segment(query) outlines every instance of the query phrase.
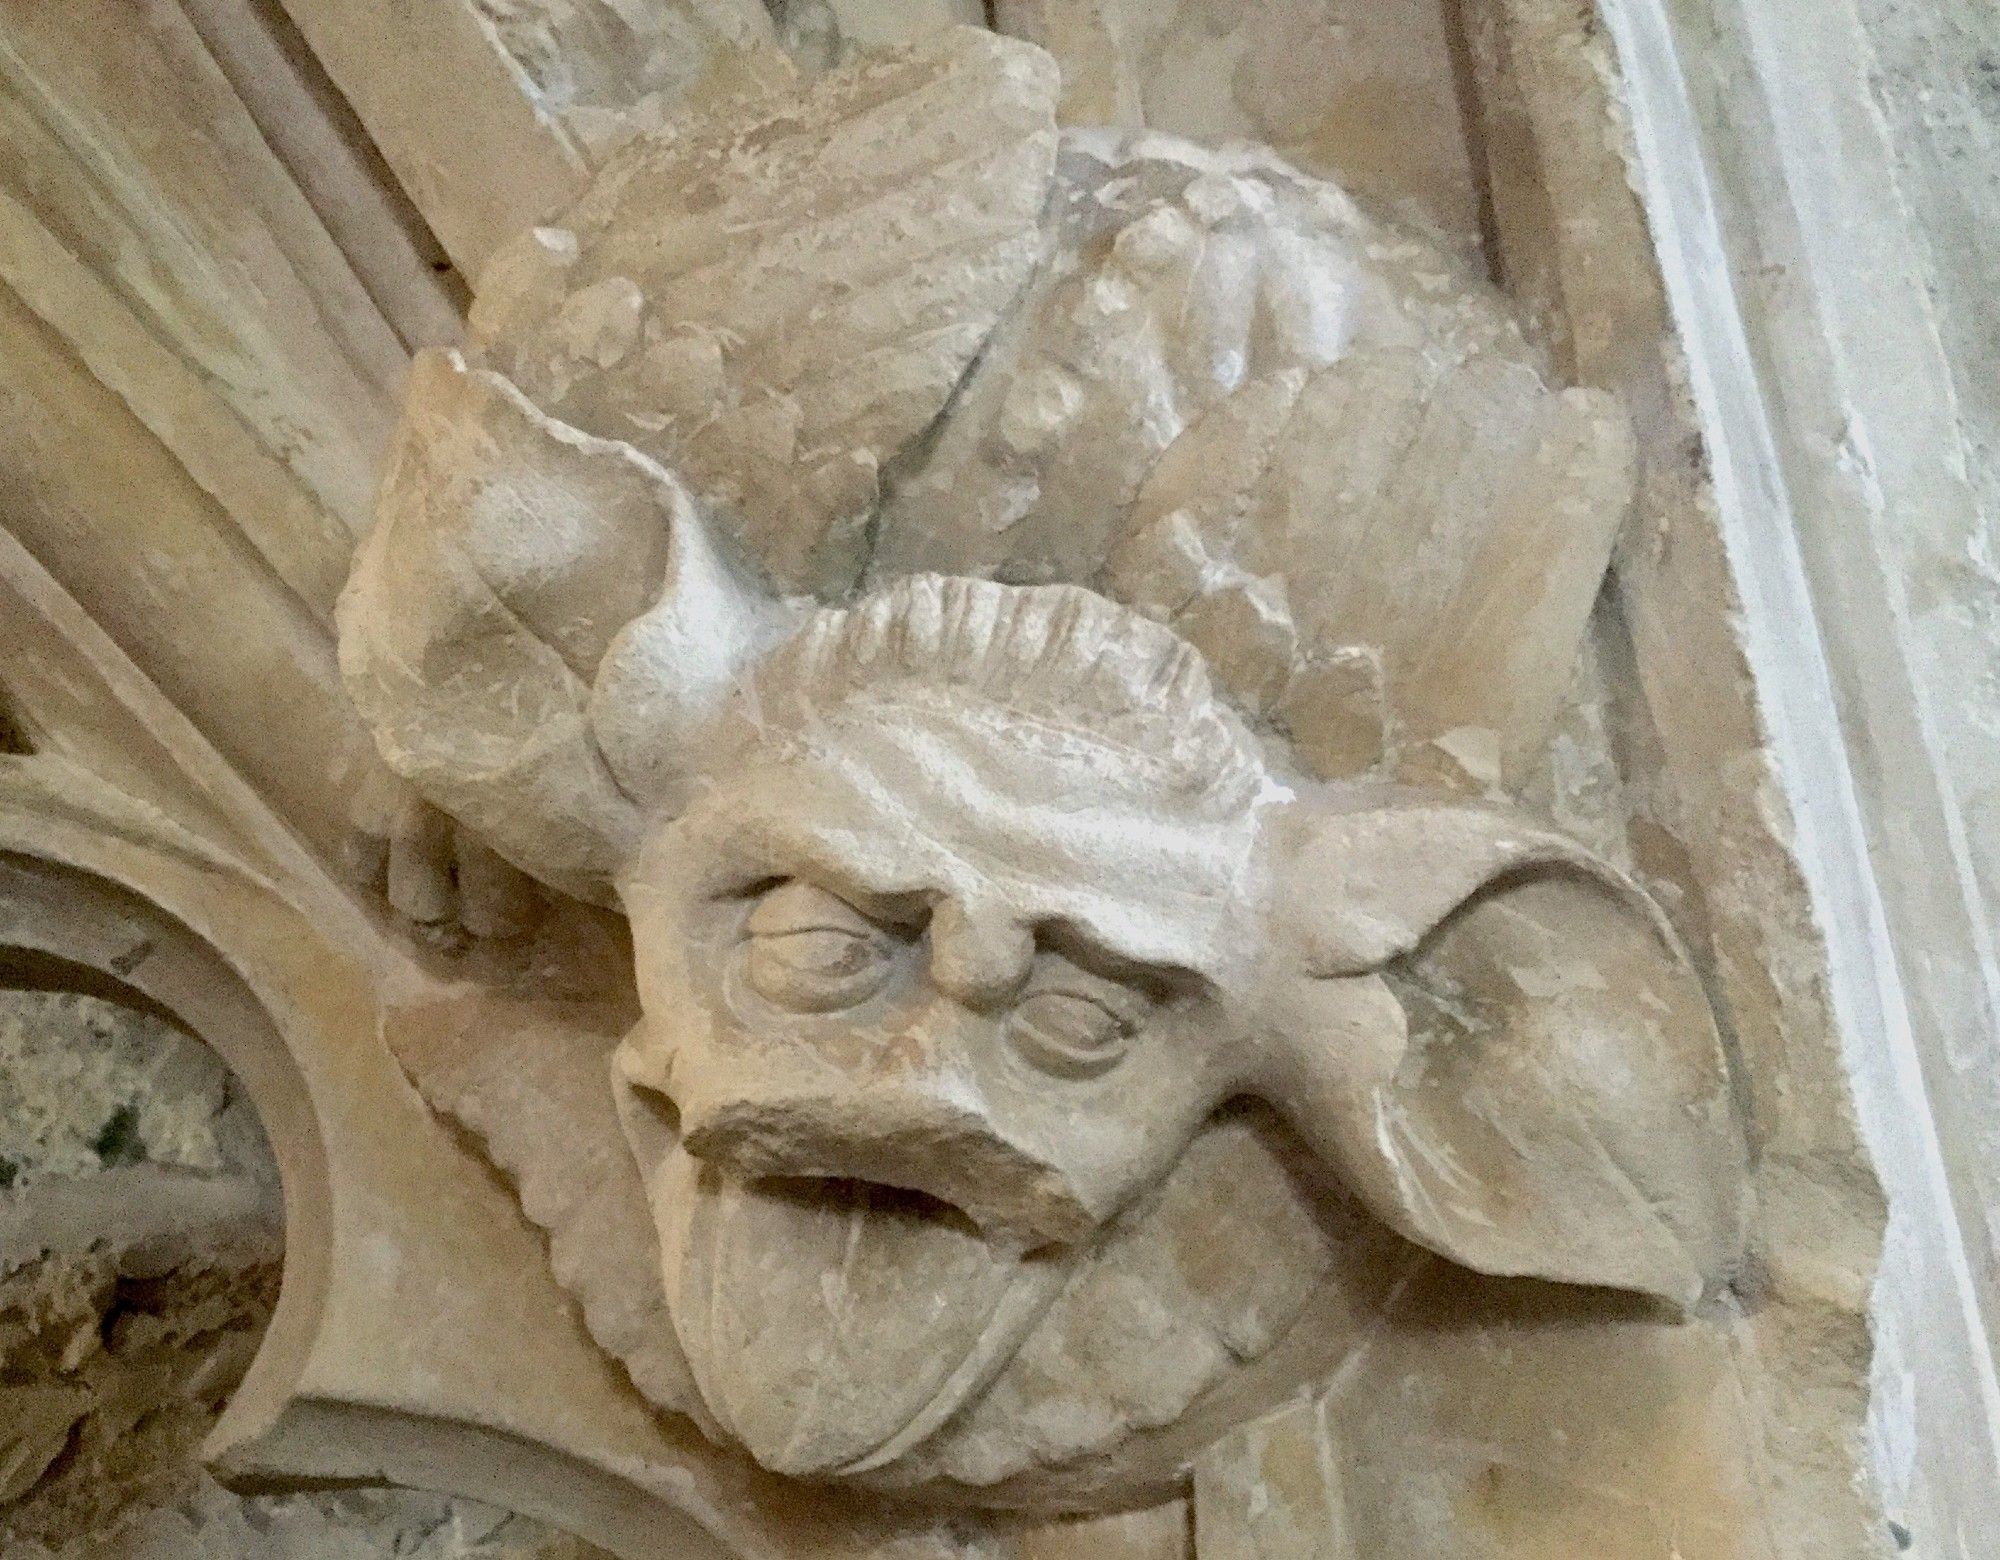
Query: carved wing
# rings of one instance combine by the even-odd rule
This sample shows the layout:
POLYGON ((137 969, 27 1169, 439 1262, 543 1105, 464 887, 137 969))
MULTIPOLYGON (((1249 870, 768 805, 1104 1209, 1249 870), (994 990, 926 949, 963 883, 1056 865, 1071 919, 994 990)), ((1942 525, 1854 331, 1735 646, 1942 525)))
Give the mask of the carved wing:
POLYGON ((1339 191, 1253 149, 1211 151, 1163 137, 1071 132, 1058 173, 1058 236, 1049 261, 971 375, 930 455, 889 493, 874 567, 884 575, 922 568, 1024 581, 1088 581, 1172 624, 1203 651, 1239 703, 1295 738, 1302 768, 1328 778, 1352 765, 1312 730, 1343 684, 1332 663, 1347 645, 1379 651, 1393 715, 1411 744, 1474 726, 1501 739, 1511 775, 1542 749, 1633 485, 1624 413, 1604 394, 1551 389, 1499 297, 1436 250, 1370 220, 1339 191))
POLYGON ((884 469, 933 423, 1038 259, 1054 150, 1054 72, 1039 51, 985 33, 956 29, 803 85, 765 86, 625 146, 557 226, 535 227, 494 259, 482 282, 474 323, 487 367, 426 356, 416 367, 371 534, 342 602, 343 671, 392 768, 543 881, 598 902, 631 843, 636 807, 671 789, 687 718, 772 626, 772 599, 712 552, 689 490, 725 513, 720 544, 788 586, 836 593, 854 581, 884 469))
POLYGON ((951 29, 820 78, 806 88, 754 92, 623 147, 572 209, 505 247, 482 277, 472 323, 488 360, 546 411, 596 435, 628 441, 740 515, 749 549, 784 588, 836 594, 857 580, 886 471, 937 417, 1043 253, 1042 213, 1054 166, 1056 70, 1041 51, 973 29, 951 29))

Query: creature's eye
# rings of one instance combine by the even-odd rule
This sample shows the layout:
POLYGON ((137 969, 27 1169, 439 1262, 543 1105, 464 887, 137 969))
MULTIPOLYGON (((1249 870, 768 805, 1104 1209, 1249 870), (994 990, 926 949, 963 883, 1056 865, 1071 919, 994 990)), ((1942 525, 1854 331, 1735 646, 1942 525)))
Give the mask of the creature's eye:
POLYGON ((1122 1060, 1135 1025, 1115 1001, 1073 985, 1054 984, 1027 991, 1008 1019, 1008 1037, 1024 1057, 1040 1069, 1067 1079, 1098 1078, 1122 1060))
POLYGON ((891 937, 837 897, 796 880, 782 885, 764 896, 745 924, 744 975, 758 995, 782 1008, 801 1013, 829 1013, 857 1006, 880 990, 893 970, 895 949, 891 937))

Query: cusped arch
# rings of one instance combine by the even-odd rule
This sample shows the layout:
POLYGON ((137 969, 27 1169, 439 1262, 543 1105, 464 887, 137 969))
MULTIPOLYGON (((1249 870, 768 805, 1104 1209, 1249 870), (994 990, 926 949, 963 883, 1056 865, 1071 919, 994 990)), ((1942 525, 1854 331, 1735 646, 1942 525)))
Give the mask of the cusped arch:
POLYGON ((286 1257, 279 1303, 261 1350, 203 1451, 226 1481, 260 1488, 345 1482, 399 1484, 506 1506, 569 1530, 628 1560, 781 1560, 808 1535, 828 1560, 859 1560, 909 1540, 960 1553, 927 1516, 869 1511, 836 1495, 799 1490, 708 1444, 688 1422, 654 1413, 589 1339, 578 1313, 548 1273, 545 1243, 489 1168, 432 1116, 390 1054, 399 1027, 517 1022, 506 997, 435 979, 391 944, 331 883, 282 880, 125 797, 68 763, 46 757, 0 759, 0 980, 100 994, 163 1014, 211 1045, 241 1076, 277 1156, 286 1201, 286 1257))
POLYGON ((162 906, 127 885, 55 860, 14 850, 0 850, 0 984, 19 989, 58 989, 96 996, 160 1016, 214 1049, 244 1084, 270 1142, 282 1180, 286 1234, 283 1275, 278 1304, 253 1363, 213 1433, 212 1445, 225 1446, 275 1419, 298 1381, 316 1334, 327 1291, 331 1190, 327 1157, 305 1080, 264 1004, 213 945, 162 906))

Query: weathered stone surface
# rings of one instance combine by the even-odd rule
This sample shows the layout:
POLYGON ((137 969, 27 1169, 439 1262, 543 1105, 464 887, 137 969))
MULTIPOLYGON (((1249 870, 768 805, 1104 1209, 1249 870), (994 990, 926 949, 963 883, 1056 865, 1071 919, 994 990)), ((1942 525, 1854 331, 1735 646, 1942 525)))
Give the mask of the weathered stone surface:
POLYGON ((555 428, 505 383, 441 356, 422 359, 412 380, 412 415, 390 457, 379 526, 357 559, 348 606, 384 589, 403 592, 407 609, 348 629, 342 654, 357 704, 374 718, 387 761, 432 797, 481 830, 515 861, 570 892, 599 897, 635 825, 633 811, 585 729, 589 687, 612 635, 640 613, 669 570, 669 528, 676 509, 691 515, 689 500, 673 479, 630 450, 555 428), (558 574, 535 562, 552 541, 569 565, 558 574), (521 824, 531 797, 544 800, 531 827, 521 824))
MULTIPOLYGON (((31 26, 0 68, 28 181, 0 192, 11 525, 101 617, 110 639, 12 542, 1 542, 0 932, 142 990, 251 1059, 289 1163, 291 1307, 214 1445, 237 1472, 396 1480, 481 1493, 561 1518, 625 1555, 1030 1557, 1362 1553, 1510 1560, 1654 1553, 1811 1560, 1884 1542, 1856 1477, 1875 1191, 1853 1147, 1814 938, 1735 633, 1736 609, 1611 100, 1616 69, 1580 0, 994 8, 1069 66, 975 31, 957 0, 605 6, 590 0, 295 1, 293 10, 423 210, 468 268, 509 231, 466 354, 421 357, 344 617, 348 677, 398 781, 359 751, 323 638, 358 499, 346 431, 380 417, 404 349, 454 334, 408 271, 434 252, 340 205, 379 166, 281 14, 191 1, 148 16, 136 65, 97 66, 115 30, 85 9, 80 66, 31 26), (358 843, 363 871, 425 935, 416 959, 324 875, 358 843), (294 446, 286 429, 338 399, 330 339, 371 386, 294 446), (166 122, 189 144, 147 139, 146 74, 177 71, 166 122), (115 637, 225 746, 211 753, 110 642, 115 637), (241 319, 204 252, 240 260, 257 298, 241 319), (1159 132, 1243 133, 1287 151, 1199 148, 1159 132), (58 186, 68 167, 111 181, 105 205, 58 186), (1506 298, 1463 266, 1475 224, 1506 298), (230 771, 281 802, 319 860, 230 771), (186 627, 223 612, 242 643, 186 627)), ((79 1168, 124 1104, 154 1161, 38 1181, 6 1236, 57 1287, 161 1223, 226 1247, 263 1195, 160 1118, 212 1096, 175 1070, 130 1089, 116 1066, 77 1070, 68 1113, 22 1113, 19 1136, 79 1168)), ((89 1427, 119 1371, 168 1384, 167 1428, 204 1418, 244 1328, 112 1326, 80 1374, 23 1385, 0 1485, 123 1488, 89 1427)), ((154 1508, 134 1543, 336 1546, 331 1507, 234 1507, 206 1487, 154 1508)), ((416 1501, 397 1540, 443 1556, 542 1540, 416 1501)), ((1971 1377, 1909 1390, 1927 1416, 1979 1387, 1971 1377)))
POLYGON ((1630 486, 1630 444, 1618 409, 1594 394, 1549 391, 1505 310, 1433 250, 1371 222, 1342 195, 1254 152, 1214 154, 1160 137, 1115 141, 1075 134, 1065 141, 1057 251, 973 371, 927 458, 891 489, 873 561, 878 575, 925 568, 1018 580, 1089 579, 1171 621, 1203 650, 1233 693, 1260 714, 1279 702, 1298 665, 1354 644, 1377 646, 1402 737, 1413 745, 1464 726, 1496 732, 1517 775, 1545 743, 1630 486))
POLYGON ((1314 1555, 1329 1560, 1357 1560, 1364 1552, 1353 1541, 1345 1482, 1354 1475, 1352 1450, 1342 1442, 1325 1402, 1309 1397, 1241 1428, 1214 1447, 1196 1474, 1197 1545, 1204 1560, 1279 1560, 1298 1555, 1314 1555))
POLYGON ((577 1298, 594 1339, 619 1360, 641 1393, 663 1409, 706 1418, 667 1313, 643 1184, 625 1147, 609 1082, 615 1046, 636 1015, 628 1010, 552 1012, 537 1026, 532 1010, 520 1013, 516 1024, 496 1029, 485 1011, 458 1013, 448 1006, 426 1012, 399 1033, 397 1054, 430 1103, 477 1134, 495 1163, 513 1182, 525 1213, 549 1235, 550 1262, 557 1278, 577 1298))
POLYGON ((275 1174, 250 1107, 212 1052, 157 1019, 92 998, 41 992, 0 992, 0 1381, 0 1542, 81 1537, 192 1477, 192 1447, 248 1364, 269 1309, 279 1240, 275 1174))
POLYGON ((678 110, 697 89, 760 50, 776 51, 771 18, 757 0, 672 0, 637 7, 612 0, 470 0, 470 7, 531 84, 534 104, 574 138, 587 158, 596 162, 607 144, 622 138, 639 122, 678 110))
POLYGON ((843 590, 859 575, 883 469, 932 422, 1037 261, 1054 149, 1054 70, 1040 52, 962 27, 850 67, 797 90, 755 93, 631 143, 609 162, 577 205, 514 240, 483 275, 472 323, 487 360, 552 416, 665 461, 700 494, 735 510, 757 557, 786 589, 843 590))
POLYGON ((987 19, 983 0, 770 0, 770 9, 784 43, 802 63, 821 68, 843 63, 866 51, 899 45, 940 29, 956 25, 983 26, 987 19))
POLYGON ((242 1497, 226 1492, 198 1471, 197 1446, 248 1365, 271 1315, 281 1237, 275 1165, 240 1085, 211 1051, 156 1016, 87 996, 0 990, 0 1432, 0 1544, 23 1560, 368 1560, 391 1553, 435 1560, 588 1560, 589 1548, 494 1509, 401 1491, 337 1496, 242 1497))
MULTIPOLYGON (((838 354, 850 299, 815 269, 720 260, 752 216, 784 215, 771 255, 800 255, 799 213, 848 229, 872 125, 926 123, 955 88, 953 125, 1017 124, 1034 60, 957 32, 627 147, 564 221, 526 234, 489 272, 476 313, 487 367, 428 361, 406 414, 378 528, 341 609, 348 673, 393 765, 550 882, 617 900, 632 920, 642 1021, 617 1049, 617 1107, 657 1244, 658 1297, 638 1279, 633 1189, 604 1160, 590 1044, 551 1093, 495 1034, 408 1057, 434 1099, 480 1133, 554 1243, 556 1271, 649 1398, 778 1473, 881 1485, 959 1503, 1070 1510, 1172 1496, 1218 1434, 1343 1365, 1420 1245, 1483 1272, 1628 1288, 1691 1306, 1727 1274, 1741 1222, 1742 1148, 1707 1003, 1665 923, 1616 872, 1507 811, 1295 776, 1300 756, 1347 775, 1434 751, 1493 789, 1543 747, 1629 490, 1627 440, 1608 402, 1549 388, 1503 308, 1434 254, 1264 155, 1072 136, 1044 218, 1052 133, 1029 123, 998 140, 1001 165, 1027 173, 1005 287, 868 256, 873 287, 920 285, 948 355, 848 354, 838 391, 792 335, 838 354), (839 503, 799 505, 820 456, 749 437, 759 409, 807 420, 863 404, 871 481, 839 503), (680 391, 634 358, 692 317, 714 371, 680 391), (1210 1221, 1241 1240, 1240 1290, 1187 1258, 1210 1221), (621 1258, 592 1264, 576 1233, 617 1229, 621 1258), (1216 1114, 1247 1094, 1266 1116, 1216 1114)), ((903 154, 904 199, 937 201, 923 140, 903 154)))
POLYGON ((1630 1560, 1677 1551, 1689 1560, 1768 1560, 1781 1542, 1759 1517, 1762 1447, 1748 1427, 1742 1321, 1728 1305, 1673 1323, 1611 1297, 1522 1286, 1468 1295, 1441 1269, 1406 1289, 1368 1352, 1320 1409, 1331 1453, 1339 1458, 1341 1508, 1354 1554, 1395 1553, 1417 1560, 1630 1560))
POLYGON ((1272 146, 1300 168, 1340 184, 1388 215, 1441 236, 1448 246, 1469 252, 1478 245, 1481 179, 1469 156, 1453 54, 1464 46, 1449 8, 1432 0, 1293 0, 1284 4, 1242 4, 1232 0, 995 0, 995 25, 1049 49, 1063 69, 1062 122, 1081 127, 1149 128, 1203 141, 1244 140, 1272 146))
MULTIPOLYGON (((240 1497, 204 1481, 174 1499, 143 1510, 92 1541, 91 1560, 385 1560, 605 1560, 601 1550, 497 1507, 403 1490, 357 1490, 331 1494, 240 1497)), ((72 1542, 53 1549, 34 1543, 21 1549, 22 1560, 68 1560, 80 1546, 72 1542)))

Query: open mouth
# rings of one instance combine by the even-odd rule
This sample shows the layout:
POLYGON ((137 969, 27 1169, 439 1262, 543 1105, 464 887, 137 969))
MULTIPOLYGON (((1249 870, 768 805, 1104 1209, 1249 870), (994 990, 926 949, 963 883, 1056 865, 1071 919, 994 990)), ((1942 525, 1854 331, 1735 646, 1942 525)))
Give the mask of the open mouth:
POLYGON ((991 1242, 962 1208, 928 1193, 866 1179, 785 1176, 738 1177, 674 1148, 654 1185, 668 1305, 692 1371, 710 1411, 767 1469, 799 1477, 858 1474, 885 1466, 930 1438, 991 1383, 1067 1280, 1076 1254, 1062 1247, 1025 1253, 991 1242))
POLYGON ((900 1222, 932 1223, 970 1238, 980 1238, 982 1232, 971 1216, 948 1200, 920 1190, 852 1177, 792 1176, 766 1176, 749 1179, 749 1189, 761 1196, 807 1204, 817 1208, 865 1208, 877 1216, 900 1222))
POLYGON ((832 1108, 819 1094, 769 1093, 710 1103, 678 1133, 681 1146, 695 1157, 726 1166, 730 1174, 761 1188, 796 1182, 834 1188, 853 1182, 893 1196, 912 1187, 959 1210, 995 1242, 1023 1252, 1048 1243, 1086 1241, 1101 1221, 1077 1194, 1062 1170, 955 1103, 906 1097, 894 1088, 861 1092, 832 1108))

